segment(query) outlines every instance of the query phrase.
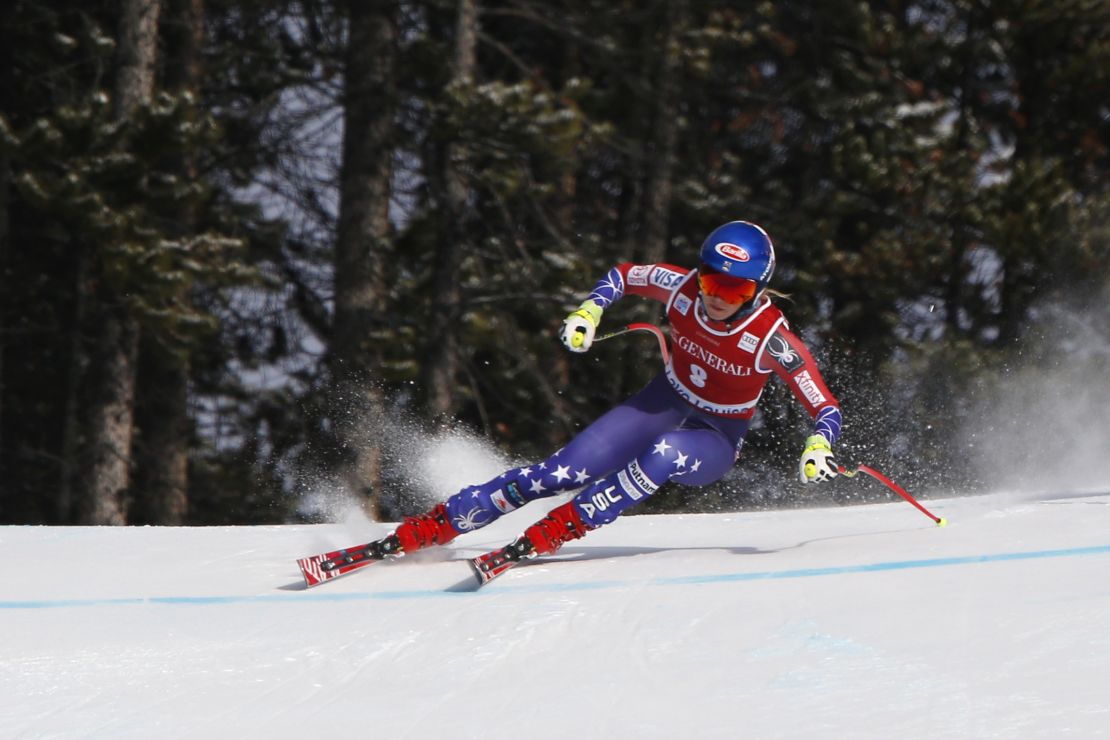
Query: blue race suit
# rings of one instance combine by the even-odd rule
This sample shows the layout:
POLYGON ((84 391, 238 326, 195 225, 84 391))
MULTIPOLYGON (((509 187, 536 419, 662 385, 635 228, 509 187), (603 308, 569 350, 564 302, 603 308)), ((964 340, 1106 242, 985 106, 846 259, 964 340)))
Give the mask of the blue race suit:
POLYGON ((663 372, 638 393, 597 419, 554 455, 540 463, 507 471, 494 480, 461 490, 445 502, 450 523, 459 533, 477 529, 533 500, 581 488, 573 503, 589 528, 605 525, 673 479, 695 487, 718 481, 735 463, 765 383, 773 373, 783 380, 815 421, 814 431, 835 445, 842 425, 839 404, 825 385, 814 359, 770 299, 763 295, 742 315, 723 323, 709 319, 700 303, 695 271, 672 265, 636 265, 625 263, 612 268, 588 297, 605 308, 629 293, 664 302, 671 331, 672 355, 663 372))

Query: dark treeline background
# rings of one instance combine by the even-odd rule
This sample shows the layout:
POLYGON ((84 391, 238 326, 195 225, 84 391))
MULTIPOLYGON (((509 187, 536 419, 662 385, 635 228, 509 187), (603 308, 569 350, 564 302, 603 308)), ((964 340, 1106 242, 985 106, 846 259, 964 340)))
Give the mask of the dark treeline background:
MULTIPOLYGON (((312 517, 299 503, 308 482, 329 481, 364 498, 371 515, 394 519, 416 505, 398 479, 406 450, 395 424, 471 428, 522 460, 544 456, 659 369, 650 338, 615 339, 580 357, 563 351, 555 336, 559 323, 610 265, 623 260, 691 265, 703 237, 718 224, 741 217, 765 225, 779 250, 775 286, 794 296, 783 308, 817 352, 849 420, 840 454, 893 468, 910 486, 975 487, 959 429, 1008 366, 1031 349, 1037 308, 1050 300, 1078 312, 1106 299, 1110 112, 1110 4, 1103 0, 965 0, 722 2, 691 0, 432 0, 424 2, 173 0, 10 1, 0 14, 0 521, 11 523, 176 524, 279 522, 312 517)), ((651 507, 701 509, 787 504, 798 497, 793 472, 808 422, 782 385, 772 381, 742 462, 724 482, 703 491, 676 487, 651 507)), ((602 329, 659 317, 658 309, 630 299, 608 312, 602 329)))

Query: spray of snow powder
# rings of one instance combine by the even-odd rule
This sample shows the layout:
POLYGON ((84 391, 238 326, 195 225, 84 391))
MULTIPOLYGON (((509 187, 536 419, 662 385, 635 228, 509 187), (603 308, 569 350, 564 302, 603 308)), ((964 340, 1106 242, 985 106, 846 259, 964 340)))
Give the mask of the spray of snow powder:
POLYGON ((977 422, 965 431, 966 447, 973 455, 979 475, 992 489, 1031 493, 1056 492, 1105 492, 1109 484, 1103 470, 1103 458, 1110 439, 1110 313, 1105 310, 1110 294, 1109 287, 1080 310, 1057 303, 1036 312, 1032 329, 1018 363, 1005 369, 975 415, 977 422))
MULTIPOLYGON (((408 514, 415 514, 446 498, 466 486, 485 482, 517 463, 495 448, 491 442, 461 426, 443 427, 429 432, 402 408, 395 408, 389 415, 388 429, 367 419, 364 444, 371 438, 382 441, 382 468, 390 504, 408 514)), ((312 518, 342 524, 347 529, 362 536, 386 533, 387 525, 375 525, 366 514, 360 498, 338 480, 308 477, 300 492, 301 500, 299 510, 312 518)))

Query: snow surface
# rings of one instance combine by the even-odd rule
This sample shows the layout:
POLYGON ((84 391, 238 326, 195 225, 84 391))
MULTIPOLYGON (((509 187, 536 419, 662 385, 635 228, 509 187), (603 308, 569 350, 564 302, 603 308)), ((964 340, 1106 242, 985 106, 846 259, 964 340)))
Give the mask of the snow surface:
POLYGON ((902 500, 866 506, 720 515, 628 516, 565 547, 558 555, 523 565, 476 594, 446 591, 469 574, 464 559, 503 544, 544 512, 537 503, 434 553, 422 553, 304 591, 294 558, 363 541, 386 531, 386 525, 354 521, 332 525, 210 528, 84 528, 0 527, 0 553, 6 572, 0 584, 0 738, 459 738, 553 740, 604 738, 1110 738, 1110 493, 1039 495, 1010 494, 922 502, 951 525, 941 529, 902 500))

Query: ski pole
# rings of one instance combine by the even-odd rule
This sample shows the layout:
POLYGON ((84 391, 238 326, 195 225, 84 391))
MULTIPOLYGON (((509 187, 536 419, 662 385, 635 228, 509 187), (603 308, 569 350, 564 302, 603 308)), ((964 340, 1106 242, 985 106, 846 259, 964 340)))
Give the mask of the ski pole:
POLYGON ((594 338, 594 342, 598 342, 603 341, 635 331, 642 331, 654 334, 658 342, 663 358, 665 364, 670 362, 670 358, 665 336, 661 328, 651 323, 639 322, 634 322, 614 331, 594 338))
POLYGON ((842 466, 838 466, 838 472, 851 479, 861 472, 869 475, 882 483, 907 501, 931 519, 940 527, 945 527, 948 523, 945 518, 936 516, 931 513, 907 492, 882 473, 865 465, 860 465, 854 470, 849 470, 842 466))

